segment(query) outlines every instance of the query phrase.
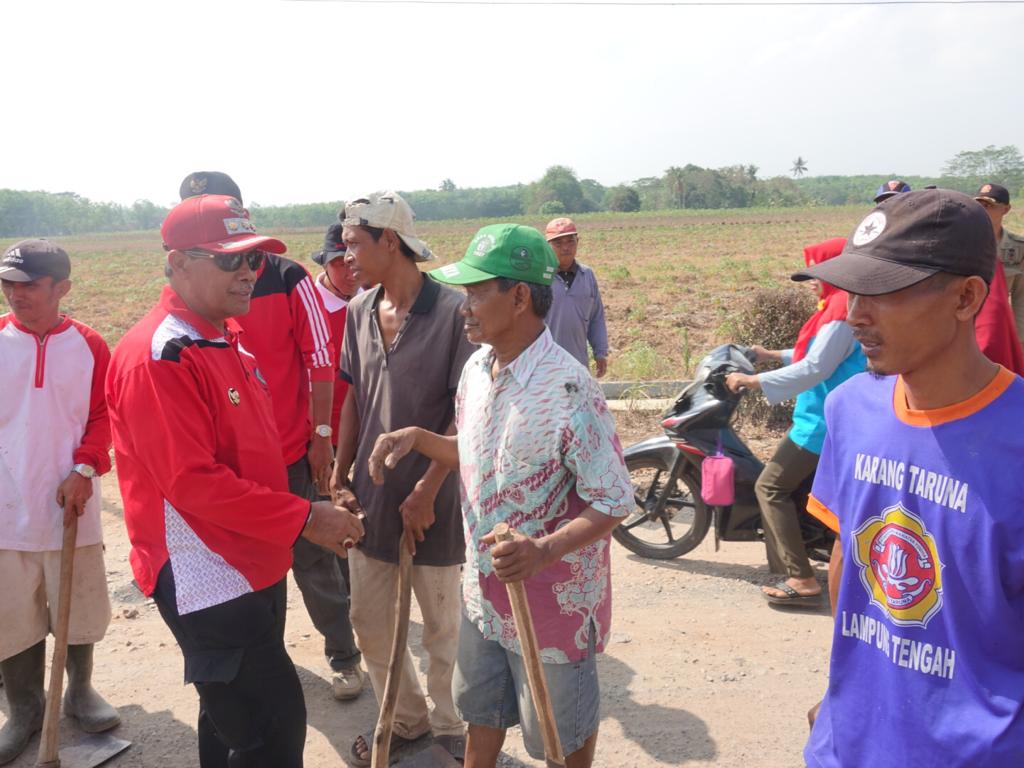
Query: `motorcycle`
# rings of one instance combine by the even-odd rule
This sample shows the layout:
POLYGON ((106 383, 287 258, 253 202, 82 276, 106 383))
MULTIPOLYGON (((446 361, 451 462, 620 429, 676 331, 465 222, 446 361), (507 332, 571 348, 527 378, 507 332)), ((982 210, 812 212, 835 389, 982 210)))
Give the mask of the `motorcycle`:
MULTIPOLYGON (((754 374, 752 350, 731 343, 714 348, 699 364, 695 379, 680 391, 673 405, 661 415, 664 435, 643 440, 626 448, 623 455, 633 484, 636 509, 612 532, 615 539, 630 551, 647 558, 672 559, 690 552, 704 539, 713 523, 716 549, 720 541, 764 541, 764 530, 754 485, 764 466, 732 428, 731 421, 744 393, 732 393, 725 385, 725 377, 732 372, 754 374), (734 461, 734 504, 727 506, 707 506, 701 497, 701 465, 705 458, 716 454, 719 449, 734 461)), ((811 559, 827 563, 835 537, 834 533, 805 510, 813 474, 793 493, 807 554, 811 559)))

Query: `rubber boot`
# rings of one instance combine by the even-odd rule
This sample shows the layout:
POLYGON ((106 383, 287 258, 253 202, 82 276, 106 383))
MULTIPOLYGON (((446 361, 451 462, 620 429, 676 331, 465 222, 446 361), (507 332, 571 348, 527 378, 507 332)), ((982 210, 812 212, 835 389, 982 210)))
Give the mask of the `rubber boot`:
POLYGON ((0 765, 7 764, 17 758, 27 747, 33 735, 42 729, 45 705, 44 681, 45 639, 24 651, 0 662, 4 680, 9 709, 7 722, 0 731, 0 765))
POLYGON ((122 719, 116 710, 110 705, 96 692, 91 683, 93 668, 94 644, 68 645, 67 663, 68 683, 63 702, 64 714, 77 720, 80 728, 87 733, 97 733, 109 730, 119 725, 122 719))

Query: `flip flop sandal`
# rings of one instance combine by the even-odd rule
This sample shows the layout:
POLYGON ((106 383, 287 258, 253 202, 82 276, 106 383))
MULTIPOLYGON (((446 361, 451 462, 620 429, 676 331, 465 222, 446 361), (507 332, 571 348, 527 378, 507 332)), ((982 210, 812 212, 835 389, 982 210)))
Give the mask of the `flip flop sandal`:
POLYGON ((816 606, 820 604, 822 592, 816 593, 812 595, 805 595, 798 592, 784 581, 780 582, 769 587, 785 593, 786 597, 781 597, 767 594, 762 591, 762 594, 769 603, 777 605, 810 606, 816 606))
POLYGON ((464 763, 466 741, 464 736, 460 735, 440 735, 434 737, 434 742, 447 751, 454 759, 460 763, 464 763))
MULTIPOLYGON (((389 753, 389 766, 394 763, 426 746, 430 737, 430 730, 412 739, 407 739, 392 732, 389 753)), ((359 736, 353 743, 350 749, 349 764, 358 768, 366 768, 371 765, 371 759, 375 728, 359 736), (367 754, 365 758, 361 757, 357 747, 361 738, 367 748, 367 754)))

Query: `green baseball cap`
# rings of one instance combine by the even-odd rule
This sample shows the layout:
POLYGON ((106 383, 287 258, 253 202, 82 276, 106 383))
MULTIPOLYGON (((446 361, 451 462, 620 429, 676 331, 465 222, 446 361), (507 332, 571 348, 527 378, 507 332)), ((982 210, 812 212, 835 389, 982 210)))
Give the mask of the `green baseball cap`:
POLYGON ((485 226, 476 233, 461 261, 429 271, 429 275, 440 282, 454 285, 467 285, 502 277, 543 285, 551 285, 558 263, 553 250, 540 232, 532 227, 511 223, 504 223, 485 226))

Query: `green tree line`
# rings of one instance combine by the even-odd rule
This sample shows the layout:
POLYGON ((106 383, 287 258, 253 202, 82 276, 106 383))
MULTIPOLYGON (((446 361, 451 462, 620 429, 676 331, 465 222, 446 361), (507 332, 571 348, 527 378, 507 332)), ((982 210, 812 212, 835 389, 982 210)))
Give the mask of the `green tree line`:
MULTIPOLYGON (((445 178, 436 189, 402 192, 421 220, 485 218, 512 218, 525 214, 553 215, 601 211, 629 212, 677 209, 707 209, 823 205, 870 204, 879 184, 891 178, 904 178, 915 190, 931 184, 972 193, 984 182, 1003 183, 1015 199, 1024 193, 1024 158, 1017 146, 990 147, 960 152, 946 163, 939 177, 903 176, 897 173, 847 176, 804 176, 808 164, 801 156, 794 161, 793 178, 782 176, 759 178, 757 166, 743 164, 711 169, 690 164, 668 168, 661 176, 641 178, 625 184, 607 187, 592 179, 579 177, 573 169, 560 165, 552 166, 536 182, 499 187, 461 188, 451 179, 445 178)), ((129 206, 91 201, 73 193, 49 193, 0 189, 0 236, 42 236, 157 228, 168 210, 144 199, 129 206)), ((254 216, 263 227, 322 227, 335 220, 342 201, 276 206, 250 205, 254 216)))

